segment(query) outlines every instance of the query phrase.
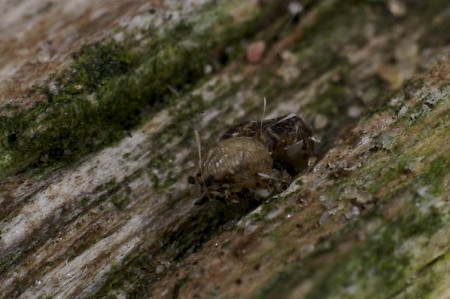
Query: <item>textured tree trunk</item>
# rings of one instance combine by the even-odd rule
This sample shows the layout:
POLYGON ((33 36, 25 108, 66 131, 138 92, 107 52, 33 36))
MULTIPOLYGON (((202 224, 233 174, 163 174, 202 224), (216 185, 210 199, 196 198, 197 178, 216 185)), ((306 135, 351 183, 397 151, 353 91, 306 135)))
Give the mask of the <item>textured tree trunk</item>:
POLYGON ((450 99, 450 5, 444 0, 420 1, 395 0, 377 1, 169 1, 67 1, 53 2, 25 0, 2 4, 0 26, 0 298, 148 298, 449 298, 450 262, 450 136, 449 131, 450 99), (262 119, 264 96, 267 100, 265 119, 291 113, 302 116, 314 131, 315 149, 307 170, 299 173, 287 189, 250 210, 228 207, 216 200, 197 206, 198 190, 186 182, 193 173, 197 150, 193 130, 199 131, 203 148, 215 143, 226 130, 242 121, 262 119))

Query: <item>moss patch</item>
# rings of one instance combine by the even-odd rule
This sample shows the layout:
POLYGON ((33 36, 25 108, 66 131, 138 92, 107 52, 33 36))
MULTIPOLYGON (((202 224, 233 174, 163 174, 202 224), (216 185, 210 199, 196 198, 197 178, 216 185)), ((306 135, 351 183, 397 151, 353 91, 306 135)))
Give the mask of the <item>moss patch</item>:
POLYGON ((362 246, 346 255, 344 259, 333 266, 333 269, 329 271, 321 281, 306 298, 329 298, 333 297, 348 298, 356 298, 352 294, 364 294, 368 297, 389 297, 405 287, 408 276, 411 272, 410 265, 410 255, 406 252, 398 252, 398 248, 409 239, 422 235, 430 236, 442 226, 442 217, 434 207, 425 213, 421 213, 411 208, 402 211, 402 215, 393 218, 388 225, 382 227, 372 235, 362 246))
POLYGON ((230 46, 237 46, 240 40, 252 34, 272 18, 276 18, 282 3, 266 5, 264 10, 257 11, 244 22, 235 22, 222 6, 207 8, 203 19, 181 22, 176 26, 160 35, 152 36, 146 48, 138 47, 130 41, 120 43, 110 40, 82 47, 74 56, 74 61, 69 69, 53 76, 47 84, 33 88, 32 95, 38 98, 43 96, 46 100, 37 102, 31 109, 25 111, 13 106, 2 107, 0 113, 0 177, 29 168, 36 169, 45 169, 56 163, 73 161, 79 156, 99 149, 123 137, 130 130, 141 122, 144 112, 150 110, 156 111, 178 99, 178 93, 191 89, 205 76, 204 67, 208 64, 215 64, 217 60, 225 61, 213 53, 230 46))
MULTIPOLYGON (((444 217, 437 209, 432 207, 424 211, 419 210, 414 204, 415 198, 408 195, 409 199, 404 204, 401 213, 389 220, 383 219, 387 224, 381 226, 367 236, 361 244, 354 246, 351 251, 343 253, 338 250, 330 252, 330 248, 339 248, 335 245, 350 240, 356 233, 364 230, 362 224, 377 223, 380 218, 384 218, 382 208, 365 216, 354 223, 348 226, 328 243, 319 245, 315 253, 302 261, 300 265, 294 265, 275 276, 269 285, 264 288, 255 298, 272 298, 275 294, 280 297, 286 297, 301 281, 305 281, 312 277, 318 282, 304 298, 359 298, 363 296, 367 298, 377 297, 386 298, 390 297, 407 287, 407 280, 418 270, 413 268, 412 263, 416 263, 409 251, 422 250, 426 252, 426 248, 408 248, 400 250, 401 246, 412 239, 424 237, 428 238, 445 225, 444 217), (330 266, 326 261, 334 260, 330 266)), ((436 276, 434 280, 440 280, 436 276)))

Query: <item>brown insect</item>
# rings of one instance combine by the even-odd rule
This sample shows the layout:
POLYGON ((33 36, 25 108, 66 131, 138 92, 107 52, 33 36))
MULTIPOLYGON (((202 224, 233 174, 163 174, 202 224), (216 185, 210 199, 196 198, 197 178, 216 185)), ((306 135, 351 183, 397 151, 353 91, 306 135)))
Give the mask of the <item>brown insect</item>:
POLYGON ((254 200, 259 201, 285 189, 296 174, 307 166, 309 156, 313 149, 313 143, 311 139, 311 131, 300 118, 294 114, 290 114, 276 118, 262 121, 248 121, 238 125, 226 131, 218 142, 205 150, 201 151, 199 134, 195 132, 198 146, 198 160, 196 164, 196 173, 194 177, 189 177, 189 183, 198 184, 203 194, 197 204, 202 203, 212 198, 224 201, 227 205, 234 204, 239 204, 244 201, 254 200))
POLYGON ((255 121, 248 121, 238 125, 230 129, 223 134, 222 140, 239 136, 243 136, 255 138, 264 144, 270 153, 276 169, 288 171, 292 176, 303 170, 308 164, 308 159, 315 146, 311 138, 312 132, 302 119, 294 114, 289 114, 272 119, 266 120, 261 122, 255 121))

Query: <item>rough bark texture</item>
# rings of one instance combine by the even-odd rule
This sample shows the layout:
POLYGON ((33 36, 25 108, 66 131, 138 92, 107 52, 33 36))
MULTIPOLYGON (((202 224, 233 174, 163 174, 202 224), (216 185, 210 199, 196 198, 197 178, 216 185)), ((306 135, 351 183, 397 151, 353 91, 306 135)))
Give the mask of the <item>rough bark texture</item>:
POLYGON ((11 4, 1 0, 0 35, 0 298, 146 298, 449 298, 450 262, 450 141, 449 122, 450 108, 450 6, 446 0, 322 1, 164 1, 46 1, 24 0, 11 4), (313 127, 317 146, 308 170, 300 173, 288 189, 249 212, 230 208, 215 200, 196 207, 197 190, 186 183, 197 154, 193 130, 199 130, 204 147, 216 142, 224 131, 241 121, 262 118, 263 98, 267 97, 266 119, 291 112, 300 115, 313 127))

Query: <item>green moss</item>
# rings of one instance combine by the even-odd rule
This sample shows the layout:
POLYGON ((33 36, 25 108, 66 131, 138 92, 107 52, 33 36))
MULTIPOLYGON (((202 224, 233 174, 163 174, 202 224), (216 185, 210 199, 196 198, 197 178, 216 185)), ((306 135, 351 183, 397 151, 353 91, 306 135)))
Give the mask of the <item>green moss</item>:
POLYGON ((259 211, 258 213, 252 213, 252 215, 251 217, 256 220, 260 220, 267 221, 267 217, 266 217, 269 213, 277 208, 276 202, 278 202, 278 198, 276 199, 272 199, 271 201, 265 202, 260 206, 259 211))
POLYGON ((121 187, 119 183, 118 183, 113 179, 111 180, 105 184, 102 188, 103 189, 106 191, 106 195, 111 195, 117 192, 121 187))
MULTIPOLYGON (((93 92, 109 78, 115 77, 127 72, 130 68, 132 63, 132 57, 128 50, 125 46, 114 41, 114 39, 103 43, 98 43, 83 46, 79 51, 74 54, 74 61, 69 70, 65 71, 61 74, 57 75, 54 81, 61 90, 63 94, 73 94, 71 95, 93 92)), ((60 96, 58 91, 53 92, 48 89, 47 96, 49 102, 53 101, 67 100, 65 96, 60 96)))
POLYGON ((124 210, 131 202, 131 198, 129 194, 130 192, 130 188, 124 182, 118 183, 114 180, 109 181, 111 182, 106 183, 103 187, 104 192, 99 198, 99 200, 104 200, 109 199, 116 208, 120 210, 124 210))
POLYGON ((122 210, 131 202, 131 198, 129 196, 116 194, 117 195, 112 196, 111 199, 112 202, 117 209, 122 210))
POLYGON ((402 215, 398 215, 387 225, 382 227, 372 235, 361 247, 350 253, 328 273, 319 285, 317 285, 307 298, 324 298, 333 294, 341 294, 341 298, 356 298, 351 294, 350 289, 356 287, 360 289, 355 293, 359 296, 364 293, 366 297, 378 296, 388 297, 405 287, 407 277, 407 273, 411 273, 410 264, 412 259, 407 252, 399 252, 398 248, 409 239, 418 236, 429 236, 436 232, 443 224, 442 215, 433 207, 424 214, 411 208, 402 211, 402 215), (361 277, 365 277, 362 282, 361 277))
POLYGON ((285 235, 286 234, 280 231, 275 229, 271 233, 270 231, 269 237, 271 241, 278 245, 284 239, 285 235))
MULTIPOLYGON (((364 181, 364 186, 371 194, 375 194, 386 185, 391 184, 391 189, 382 196, 386 198, 406 184, 410 184, 413 177, 418 176, 414 179, 416 188, 421 186, 430 188, 428 191, 436 195, 440 195, 445 191, 442 182, 450 166, 450 153, 442 153, 437 159, 431 160, 439 149, 435 145, 436 140, 440 140, 443 133, 441 129, 444 125, 439 119, 435 119, 436 125, 433 123, 429 124, 428 128, 433 127, 432 131, 422 134, 427 128, 421 129, 420 134, 412 136, 413 147, 408 145, 408 143, 397 145, 390 154, 391 158, 388 160, 383 152, 379 152, 373 155, 371 162, 358 171, 361 177, 364 181), (421 168, 419 173, 415 170, 411 170, 412 165, 419 159, 421 164, 425 163, 423 169, 421 168), (396 186, 392 186, 392 182, 397 180, 396 186), (425 148, 424 144, 429 144, 425 148), (403 149, 407 146, 407 150, 403 149)), ((341 179, 336 185, 341 187, 342 192, 343 186, 341 179)), ((411 128, 412 131, 417 128, 411 128)))
POLYGON ((79 201, 79 205, 81 209, 85 209, 88 205, 90 201, 90 198, 86 196, 80 199, 82 200, 79 201))
POLYGON ((435 287, 439 285, 440 277, 431 271, 425 274, 421 274, 421 278, 420 281, 414 283, 413 288, 414 289, 404 293, 403 299, 414 299, 418 298, 425 299, 432 299, 436 297, 429 297, 434 293, 435 287))
POLYGON ((350 29, 355 28, 351 26, 363 23, 366 14, 368 5, 366 1, 352 0, 344 3, 336 2, 331 5, 324 5, 317 15, 317 19, 315 26, 307 27, 303 35, 301 43, 297 47, 302 47, 309 44, 314 43, 317 45, 312 48, 316 49, 324 48, 328 44, 330 40, 340 40, 354 38, 353 33, 350 29), (351 18, 351 22, 349 22, 349 18, 351 18), (347 34, 342 34, 343 31, 347 34))
MULTIPOLYGON (((367 191, 372 194, 373 194, 381 188, 385 186, 393 180, 397 178, 400 173, 404 172, 404 168, 400 165, 398 164, 394 164, 383 169, 379 169, 383 172, 382 173, 378 173, 379 177, 370 184, 367 187, 367 191)), ((380 167, 379 164, 378 167, 380 167)))
MULTIPOLYGON (((402 212, 366 237, 359 246, 354 246, 352 250, 343 254, 338 252, 333 252, 328 248, 337 248, 333 245, 319 246, 317 250, 299 265, 294 265, 274 277, 271 283, 260 292, 255 298, 272 298, 275 294, 280 297, 284 297, 298 285, 299 281, 306 280, 311 277, 318 282, 312 289, 305 298, 387 298, 406 288, 408 278, 414 275, 416 270, 412 266, 412 256, 410 252, 415 248, 407 248, 399 250, 408 240, 419 237, 424 237, 428 238, 441 228, 445 223, 440 212, 435 208, 431 208, 425 211, 421 211, 414 206, 413 199, 406 203, 402 212), (318 264, 314 261, 325 257, 325 260, 329 260, 326 255, 338 255, 338 261, 329 266, 325 264, 318 264), (310 265, 308 261, 312 262, 313 268, 304 268, 310 265)), ((361 225, 374 221, 382 216, 383 212, 379 208, 379 211, 369 214, 352 225, 348 225, 345 230, 333 238, 331 242, 338 244, 343 240, 347 240, 358 231, 362 229, 361 225)))
POLYGON ((245 22, 237 23, 220 7, 211 7, 205 10, 206 19, 195 19, 191 22, 184 22, 158 36, 152 36, 148 48, 136 50, 133 44, 120 43, 110 40, 82 47, 74 56, 74 61, 69 69, 53 76, 49 84, 35 87, 33 91, 46 97, 46 102, 37 102, 34 107, 26 111, 11 107, 2 107, 2 117, 0 121, 0 177, 28 168, 46 168, 57 163, 67 163, 73 161, 79 156, 99 149, 125 136, 126 132, 140 123, 143 116, 142 112, 149 107, 156 111, 172 103, 175 94, 191 89, 204 75, 204 65, 214 62, 210 59, 218 59, 224 62, 229 60, 208 55, 223 47, 238 46, 241 39, 252 34, 263 26, 262 22, 274 17, 272 8, 282 5, 278 3, 269 5, 266 9, 256 13, 245 22))
MULTIPOLYGON (((200 65, 193 58, 194 65, 186 65, 187 57, 196 57, 191 52, 169 47, 148 61, 145 73, 136 72, 114 79, 104 79, 114 72, 121 73, 123 65, 122 60, 116 61, 110 57, 107 61, 111 62, 106 69, 94 67, 88 68, 85 59, 73 66, 76 76, 60 80, 65 80, 62 91, 57 94, 48 94, 48 103, 39 103, 29 111, 22 111, 2 122, 1 129, 4 129, 4 149, 7 159, 0 170, 17 170, 29 166, 42 166, 61 161, 71 161, 79 155, 99 148, 124 136, 126 132, 140 122, 141 117, 140 112, 143 107, 162 101, 167 93, 168 83, 178 89, 200 76, 200 65), (97 93, 93 100, 84 93, 97 87, 97 93), (89 79, 86 74, 91 74, 94 78, 89 79)), ((99 55, 107 50, 103 49, 98 51, 99 55)), ((84 50, 91 54, 96 51, 91 50, 84 50)))
POLYGON ((444 181, 445 176, 447 175, 450 168, 450 152, 446 152, 440 157, 432 161, 426 172, 417 178, 416 186, 426 186, 430 188, 427 192, 432 192, 430 193, 437 196, 441 195, 448 190, 448 186, 445 186, 444 181))
POLYGON ((335 114, 339 111, 338 107, 343 101, 344 103, 345 93, 344 84, 331 84, 323 93, 319 95, 317 99, 313 102, 304 107, 305 112, 321 113, 326 115, 331 116, 335 114))
POLYGON ((159 190, 160 181, 158 176, 154 173, 151 170, 150 172, 149 170, 148 175, 153 184, 153 187, 156 189, 154 190, 159 190))
MULTIPOLYGON (((386 205, 378 206, 376 211, 362 216, 352 224, 346 225, 345 229, 332 239, 333 244, 339 244, 364 230, 364 227, 370 227, 369 223, 381 223, 380 227, 365 237, 361 244, 353 246, 351 251, 342 253, 330 251, 329 248, 338 248, 337 245, 318 245, 315 253, 300 265, 294 265, 280 274, 274 277, 272 283, 259 294, 257 298, 269 298, 274 295, 283 296, 285 290, 293 290, 299 282, 313 276, 315 281, 319 281, 306 298, 355 298, 390 297, 400 293, 404 294, 405 287, 413 287, 414 291, 410 293, 415 298, 425 298, 431 294, 434 288, 425 288, 408 285, 407 281, 431 262, 427 259, 435 255, 429 255, 427 247, 410 247, 404 244, 414 244, 414 239, 429 239, 447 223, 446 211, 433 207, 432 198, 443 195, 446 190, 445 178, 450 167, 450 154, 445 152, 434 159, 426 159, 425 167, 417 168, 412 174, 408 164, 414 159, 423 155, 418 150, 429 150, 428 146, 424 148, 416 141, 414 147, 408 147, 407 151, 397 148, 387 156, 385 152, 380 151, 373 154, 369 163, 361 170, 361 174, 352 174, 360 179, 356 181, 350 178, 339 178, 329 192, 338 199, 349 185, 357 187, 369 183, 365 186, 372 195, 394 180, 404 176, 400 183, 381 196, 386 205), (389 202, 395 200, 399 202, 392 205, 398 210, 392 219, 384 219, 385 209, 389 209, 389 202), (317 261, 328 255, 338 255, 332 265, 317 265, 317 261), (311 263, 314 268, 304 268, 311 263), (403 154, 396 155, 397 150, 403 154)), ((434 128, 433 134, 424 134, 419 142, 432 142, 440 133, 441 121, 437 119, 428 125, 434 128), (440 126, 435 126, 436 121, 440 126)), ((430 272, 426 280, 441 284, 442 279, 430 272)), ((436 152, 427 152, 426 157, 432 158, 436 152)), ((425 284, 419 280, 418 284, 425 284)))

